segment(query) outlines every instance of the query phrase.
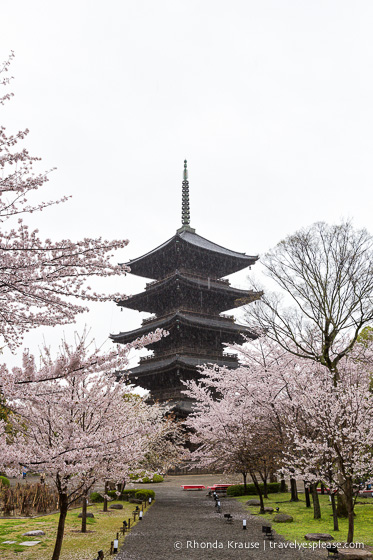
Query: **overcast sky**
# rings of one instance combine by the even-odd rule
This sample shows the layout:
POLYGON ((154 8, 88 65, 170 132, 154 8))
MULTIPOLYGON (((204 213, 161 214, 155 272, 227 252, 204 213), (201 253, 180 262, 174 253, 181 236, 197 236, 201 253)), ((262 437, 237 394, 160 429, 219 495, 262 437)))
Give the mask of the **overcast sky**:
MULTIPOLYGON (((141 255, 171 237, 181 224, 181 183, 184 157, 188 160, 191 200, 191 224, 199 234, 226 247, 249 254, 261 254, 299 228, 321 220, 333 223, 351 217, 356 227, 372 228, 373 78, 373 3, 369 1, 318 0, 213 0, 131 0, 65 0, 61 2, 34 0, 1 0, 0 60, 14 49, 16 56, 12 68, 14 98, 1 109, 3 122, 10 133, 28 127, 31 132, 24 144, 32 154, 43 158, 41 170, 57 167, 43 193, 44 200, 72 194, 72 200, 31 218, 43 237, 79 239, 83 237, 128 238, 131 244, 116 257, 119 263, 141 255)), ((79 321, 78 326, 64 327, 67 336, 87 322, 100 346, 110 333, 129 330, 140 325, 140 314, 130 310, 120 313, 114 304, 101 304, 79 321)), ((100 283, 102 291, 139 292, 145 283, 129 277, 100 283)), ((35 351, 43 336, 52 341, 61 334, 58 329, 39 329, 25 339, 25 345, 35 351)), ((231 280, 233 284, 245 287, 245 273, 231 280)))

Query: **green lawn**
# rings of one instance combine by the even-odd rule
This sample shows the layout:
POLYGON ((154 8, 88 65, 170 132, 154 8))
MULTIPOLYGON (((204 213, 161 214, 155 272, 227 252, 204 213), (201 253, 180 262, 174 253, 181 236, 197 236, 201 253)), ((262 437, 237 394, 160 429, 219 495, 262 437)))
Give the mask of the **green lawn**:
MULTIPOLYGON (((319 496, 321 508, 321 519, 317 520, 313 520, 313 509, 311 500, 311 508, 306 508, 304 495, 300 494, 300 502, 290 502, 290 493, 285 494, 269 494, 269 499, 264 501, 266 506, 275 508, 280 507, 280 513, 285 513, 293 516, 294 521, 291 523, 278 523, 272 522, 272 526, 278 534, 282 535, 288 540, 292 541, 305 542, 304 536, 308 533, 328 533, 334 536, 335 540, 341 542, 345 542, 347 537, 348 528, 346 519, 339 519, 339 532, 333 531, 333 522, 331 506, 327 495, 319 496)), ((356 516, 355 523, 354 542, 362 542, 368 546, 373 546, 373 534, 372 530, 373 522, 373 498, 367 498, 362 499, 358 498, 358 502, 363 502, 364 505, 356 504, 355 509, 356 516)), ((257 496, 244 496, 236 498, 244 504, 249 500, 257 498, 257 496)), ((259 507, 246 506, 251 513, 259 515, 259 507)), ((267 514, 260 516, 270 521, 273 521, 274 514, 267 514)))
MULTIPOLYGON (((81 521, 78 516, 81 510, 77 509, 68 512, 65 528, 65 534, 62 549, 61 560, 89 560, 97 556, 98 549, 108 550, 121 526, 124 519, 131 518, 131 527, 133 522, 132 512, 136 506, 127 502, 109 502, 123 504, 123 510, 109 510, 106 514, 102 510, 102 504, 97 504, 88 507, 88 511, 94 513, 95 519, 87 518, 87 534, 80 533, 81 521)), ((58 519, 57 514, 31 519, 0 519, 0 556, 2 560, 50 560, 54 546, 58 519), (40 537, 23 537, 22 534, 32 530, 43 530, 47 535, 40 537), (19 543, 26 541, 41 540, 40 544, 30 547, 20 546, 19 543), (17 544, 7 545, 2 543, 7 540, 14 540, 17 544)))

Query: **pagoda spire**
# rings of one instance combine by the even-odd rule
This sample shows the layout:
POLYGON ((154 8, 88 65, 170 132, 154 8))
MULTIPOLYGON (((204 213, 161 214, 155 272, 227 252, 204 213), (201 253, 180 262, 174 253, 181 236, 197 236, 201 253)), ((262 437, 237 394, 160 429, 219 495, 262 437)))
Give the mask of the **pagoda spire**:
POLYGON ((182 183, 182 226, 186 227, 190 227, 190 216, 189 193, 189 183, 188 179, 187 160, 184 160, 183 182, 182 183))
POLYGON ((190 213, 189 190, 188 172, 187 165, 187 160, 184 160, 184 165, 182 187, 182 227, 177 232, 185 231, 189 231, 194 232, 196 231, 190 227, 190 213))

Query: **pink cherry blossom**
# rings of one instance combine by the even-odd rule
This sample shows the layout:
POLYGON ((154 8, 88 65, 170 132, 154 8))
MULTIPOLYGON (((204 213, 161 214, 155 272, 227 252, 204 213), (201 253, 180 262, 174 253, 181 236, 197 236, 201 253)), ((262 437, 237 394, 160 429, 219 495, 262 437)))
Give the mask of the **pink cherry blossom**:
MULTIPOLYGON (((25 148, 18 150, 18 144, 26 138, 29 133, 28 129, 9 135, 3 126, 0 126, 0 218, 2 225, 0 236, 0 334, 2 338, 1 345, 7 344, 12 350, 21 344, 23 335, 31 329, 41 326, 65 324, 74 322, 76 315, 88 309, 81 302, 88 301, 111 301, 124 298, 122 294, 98 294, 85 284, 89 278, 126 274, 128 267, 112 264, 111 259, 115 250, 125 247, 128 241, 122 240, 85 239, 77 241, 66 239, 55 241, 49 239, 43 240, 39 237, 38 230, 30 230, 25 222, 28 214, 45 209, 51 205, 66 201, 70 197, 34 204, 31 201, 33 193, 48 183, 51 170, 41 173, 34 173, 34 164, 41 159, 31 156, 25 148), (17 224, 12 224, 15 219, 19 220, 17 224), (4 227, 7 221, 10 228, 4 227)), ((12 53, 0 68, 0 74, 4 75, 8 70, 14 54, 12 53)), ((11 99, 11 94, 7 93, 0 98, 0 105, 11 99)), ((4 77, 0 82, 4 86, 8 86, 10 78, 4 77)))
MULTIPOLYGON (((12 475, 20 475, 22 466, 26 466, 28 470, 43 472, 54 480, 59 496, 60 520, 53 560, 58 560, 61 548, 65 518, 69 506, 86 494, 96 481, 110 480, 118 483, 129 478, 130 473, 147 468, 149 455, 157 450, 162 453, 162 438, 170 439, 175 429, 165 417, 166 408, 156 405, 149 406, 143 399, 132 393, 125 375, 118 375, 128 368, 128 353, 131 348, 140 348, 149 343, 159 340, 165 333, 159 330, 126 346, 120 345, 105 355, 89 347, 85 336, 78 338, 73 348, 62 342, 60 355, 54 359, 46 347, 41 354, 41 366, 37 367, 35 358, 24 351, 22 366, 9 372, 3 364, 0 370, 0 381, 7 408, 12 412, 7 423, 0 423, 0 469, 12 475)), ((176 462, 177 444, 171 462, 176 462)))
POLYGON ((219 466, 227 470, 236 470, 257 474, 263 467, 263 460, 268 461, 268 443, 272 449, 272 456, 280 473, 310 482, 321 482, 334 488, 346 501, 349 520, 348 543, 353 541, 354 501, 358 481, 372 479, 373 443, 373 396, 371 388, 371 373, 373 369, 373 345, 371 339, 355 345, 352 351, 339 361, 337 376, 322 364, 301 358, 263 336, 242 346, 231 347, 241 354, 241 366, 235 370, 209 365, 204 366, 201 371, 203 375, 200 381, 187 383, 187 394, 195 400, 195 410, 188 420, 189 427, 193 429, 192 441, 199 446, 193 455, 198 464, 219 466))

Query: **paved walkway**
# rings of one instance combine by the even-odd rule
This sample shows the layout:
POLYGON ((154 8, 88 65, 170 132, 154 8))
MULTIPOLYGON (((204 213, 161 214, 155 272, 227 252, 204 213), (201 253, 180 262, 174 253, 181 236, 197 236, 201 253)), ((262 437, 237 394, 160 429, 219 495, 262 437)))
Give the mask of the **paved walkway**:
POLYGON ((141 521, 134 527, 126 538, 117 560, 190 560, 198 559, 254 560, 316 560, 327 557, 327 552, 283 548, 285 541, 276 535, 274 543, 264 542, 261 531, 262 520, 256 516, 250 516, 240 503, 231 498, 222 498, 222 514, 217 514, 214 505, 214 500, 206 496, 207 491, 183 491, 179 484, 210 484, 219 480, 196 475, 192 477, 172 477, 168 477, 164 484, 152 487, 156 492, 156 501, 141 521), (228 524, 224 518, 224 513, 230 513, 234 518, 233 524, 228 524), (247 521, 247 531, 242 530, 242 521, 245 517, 247 521))

